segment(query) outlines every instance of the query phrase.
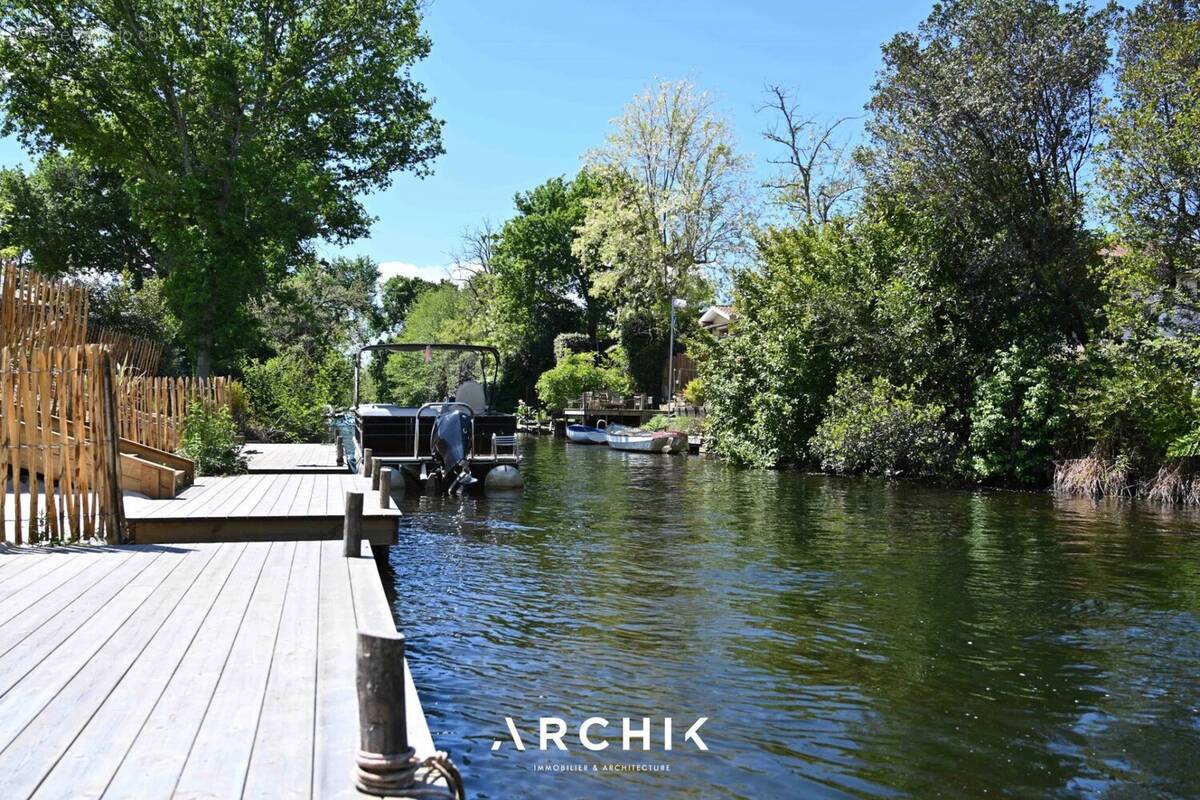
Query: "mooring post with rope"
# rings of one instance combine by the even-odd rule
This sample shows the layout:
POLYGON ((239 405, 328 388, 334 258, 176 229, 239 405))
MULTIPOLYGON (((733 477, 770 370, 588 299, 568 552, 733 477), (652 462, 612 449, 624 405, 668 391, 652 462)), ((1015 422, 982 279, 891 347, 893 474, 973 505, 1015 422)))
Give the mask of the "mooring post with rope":
POLYGON ((408 739, 405 678, 404 639, 402 633, 359 630, 357 636, 357 692, 360 726, 360 744, 356 756, 355 785, 362 791, 374 795, 417 798, 465 798, 462 777, 446 753, 439 752, 425 759, 418 758, 408 739))

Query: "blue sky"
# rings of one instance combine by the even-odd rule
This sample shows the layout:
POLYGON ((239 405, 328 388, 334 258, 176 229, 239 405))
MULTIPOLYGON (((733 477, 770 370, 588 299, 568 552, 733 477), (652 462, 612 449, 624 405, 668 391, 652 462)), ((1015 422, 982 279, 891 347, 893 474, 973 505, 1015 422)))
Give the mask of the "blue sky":
MULTIPOLYGON (((808 115, 824 118, 861 114, 880 62, 879 45, 900 30, 912 30, 929 12, 932 0, 765 0, 743 3, 667 0, 653 2, 560 0, 556 2, 433 0, 427 8, 426 29, 433 41, 433 54, 415 70, 436 102, 436 114, 445 121, 445 154, 435 162, 433 176, 422 180, 401 174, 389 189, 366 198, 367 209, 378 218, 369 235, 340 251, 366 255, 386 264, 385 272, 440 277, 463 229, 487 218, 499 223, 511 215, 513 192, 531 188, 549 177, 578 171, 583 153, 602 142, 611 121, 634 94, 657 80, 689 79, 713 95, 720 110, 732 121, 740 149, 750 154, 761 171, 767 150, 760 134, 770 119, 759 112, 765 85, 776 83, 795 89, 808 115)), ((0 165, 27 161, 14 140, 0 141, 0 165)))

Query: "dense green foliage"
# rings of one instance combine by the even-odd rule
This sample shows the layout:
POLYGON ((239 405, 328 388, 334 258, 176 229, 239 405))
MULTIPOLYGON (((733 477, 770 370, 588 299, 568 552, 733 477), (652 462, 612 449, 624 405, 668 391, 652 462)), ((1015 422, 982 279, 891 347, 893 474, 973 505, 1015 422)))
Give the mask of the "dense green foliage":
POLYGON ((141 279, 154 274, 156 258, 153 244, 145 230, 134 221, 129 194, 120 175, 113 170, 91 165, 78 156, 52 151, 43 156, 28 175, 19 168, 0 169, 0 249, 17 258, 29 260, 42 271, 52 274, 71 274, 91 271, 113 275, 128 273, 140 284, 141 279))
POLYGON ((1076 365, 1061 353, 1044 353, 1035 348, 1023 348, 1015 345, 996 355, 990 372, 979 378, 970 412, 969 467, 976 477, 986 480, 999 479, 1029 485, 1043 485, 1049 480, 1054 458, 1062 451, 1070 419, 1069 398, 1076 365))
POLYGON ((427 171, 429 161, 441 152, 440 129, 421 85, 410 78, 410 68, 430 50, 415 1, 375 0, 350 4, 327 0, 306 4, 228 0, 200 4, 148 1, 87 3, 7 0, 0 5, 0 25, 11 34, 0 39, 0 98, 5 108, 5 132, 17 132, 26 144, 39 149, 63 148, 120 177, 129 191, 134 218, 152 240, 167 297, 200 374, 208 374, 215 352, 238 354, 244 342, 248 302, 270 288, 290 267, 306 259, 315 238, 346 242, 367 232, 369 218, 356 195, 387 186, 396 170, 427 171))
POLYGON ((367 341, 372 331, 379 326, 374 300, 379 268, 368 259, 338 258, 328 262, 309 261, 280 284, 271 295, 253 307, 262 344, 260 353, 241 364, 255 432, 260 438, 299 441, 321 438, 327 430, 328 408, 344 408, 350 404, 353 381, 352 352, 367 341))
POLYGON ((818 426, 811 443, 813 453, 823 468, 839 473, 900 474, 937 474, 948 466, 954 454, 954 438, 945 425, 946 409, 942 405, 918 403, 912 386, 896 386, 880 376, 868 381, 854 374, 844 373, 839 376, 836 389, 829 402, 829 411, 818 426))
POLYGON ((561 410, 580 397, 585 391, 609 391, 622 393, 629 391, 629 382, 625 373, 620 369, 603 363, 595 353, 575 353, 564 356, 555 367, 545 372, 539 377, 536 387, 539 399, 550 409, 561 410))
POLYGON ((180 454, 194 461, 198 475, 226 475, 243 473, 246 468, 246 460, 240 455, 241 447, 237 440, 237 426, 228 407, 210 408, 199 402, 194 402, 189 405, 180 443, 180 454))
POLYGON ((758 465, 810 462, 836 471, 954 473, 968 479, 1031 486, 1047 485, 1057 462, 1090 455, 1102 460, 1078 472, 1152 476, 1164 458, 1187 454, 1199 421, 1200 351, 1195 300, 1200 220, 1200 14, 1196 3, 1149 0, 1121 19, 1117 101, 1104 112, 1102 86, 1117 9, 1041 0, 955 0, 938 5, 914 34, 902 33, 884 46, 884 64, 869 107, 868 140, 857 155, 865 181, 861 202, 841 216, 758 233, 758 266, 737 275, 733 291, 739 318, 730 336, 709 343, 703 362, 712 448, 731 459, 758 465), (1116 235, 1104 238, 1087 226, 1085 174, 1097 155, 1095 143, 1101 118, 1108 134, 1100 169, 1116 235))

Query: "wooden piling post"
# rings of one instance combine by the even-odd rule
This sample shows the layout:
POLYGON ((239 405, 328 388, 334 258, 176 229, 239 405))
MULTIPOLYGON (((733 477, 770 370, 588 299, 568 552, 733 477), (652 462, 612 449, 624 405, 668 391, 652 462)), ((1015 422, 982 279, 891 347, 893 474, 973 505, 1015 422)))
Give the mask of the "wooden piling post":
POLYGON ((392 481, 394 472, 393 468, 381 468, 378 472, 378 479, 379 501, 380 507, 385 509, 390 508, 392 481))
POLYGON ((348 557, 361 557, 361 546, 363 527, 363 494, 359 492, 347 492, 345 498, 345 510, 343 536, 343 556, 348 557))
POLYGON ((380 482, 380 474, 382 470, 382 459, 374 458, 373 463, 370 470, 372 490, 378 490, 380 482))
POLYGON ((342 440, 340 432, 335 432, 334 439, 336 466, 341 467, 345 466, 342 440))
POLYGON ((356 786, 366 793, 397 797, 415 786, 414 753, 408 744, 405 695, 404 636, 398 632, 370 632, 359 630, 357 636, 357 663, 356 680, 360 727, 360 743, 356 758, 356 786))
POLYGON ((361 467, 361 472, 364 477, 370 477, 373 457, 373 451, 369 448, 364 448, 363 453, 363 459, 361 467))

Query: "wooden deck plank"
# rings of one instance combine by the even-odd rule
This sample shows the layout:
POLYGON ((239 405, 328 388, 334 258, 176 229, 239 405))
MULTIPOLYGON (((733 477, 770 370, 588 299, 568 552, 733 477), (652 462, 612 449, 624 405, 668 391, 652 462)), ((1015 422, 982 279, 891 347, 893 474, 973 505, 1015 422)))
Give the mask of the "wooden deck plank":
POLYGON ((10 576, 0 576, 0 608, 6 603, 6 599, 19 591, 39 582, 47 575, 66 567, 70 562, 79 556, 76 552, 57 554, 43 554, 36 560, 31 559, 30 568, 24 569, 10 576))
MULTIPOLYGON (((193 553, 172 554, 161 560, 175 562, 168 575, 147 598, 82 666, 53 698, 0 753, 0 797, 26 797, 34 791, 121 679, 136 663, 142 652, 191 591, 217 551, 216 545, 198 545, 193 553)), ((116 726, 108 730, 109 737, 131 743, 138 728, 116 726)))
MULTIPOLYGON (((7 747, 20 732, 91 658, 126 622, 184 560, 163 558, 161 554, 157 554, 147 567, 139 572, 102 606, 87 618, 85 625, 78 626, 48 657, 37 659, 32 669, 26 670, 19 680, 13 681, 0 699, 0 749, 7 747)), ((20 646, 9 653, 29 657, 20 646)))
POLYGON ((336 450, 333 444, 257 443, 248 443, 243 451, 248 460, 248 470, 252 473, 276 473, 280 474, 329 473, 344 471, 345 467, 338 467, 336 463, 336 450))
POLYGON ((65 606, 51 616, 21 614, 0 627, 0 694, 5 693, 36 664, 46 658, 65 640, 90 620, 94 614, 158 557, 161 553, 142 549, 131 552, 128 558, 114 561, 109 571, 98 581, 90 586, 74 583, 67 584, 66 592, 75 594, 65 606))
POLYGON ((218 597, 239 563, 247 545, 234 543, 216 545, 219 549, 210 562, 208 568, 127 671, 117 674, 119 682, 51 770, 33 796, 47 800, 64 797, 83 799, 100 798, 204 623, 216 609, 218 597))
MULTIPOLYGON (((69 566, 42 576, 41 580, 10 595, 0 606, 0 626, 24 614, 41 615, 41 620, 49 619, 57 610, 79 594, 80 586, 90 586, 107 572, 111 565, 102 558, 82 557, 74 560, 69 566)), ((110 557, 120 560, 128 557, 128 553, 111 553, 110 557)))
POLYGON ((353 796, 352 777, 357 738, 344 736, 344 730, 357 731, 357 701, 355 691, 355 660, 347 654, 354 652, 356 647, 354 606, 346 559, 342 557, 340 541, 321 542, 321 601, 318 611, 316 710, 314 739, 313 796, 335 800, 353 796))
POLYGON ((249 543, 210 611, 104 792, 104 797, 137 800, 153 797, 168 797, 173 792, 218 683, 228 663, 232 644, 246 619, 247 606, 261 580, 266 558, 272 546, 267 543, 249 543))
POLYGON ((292 504, 289 509, 289 516, 307 516, 307 511, 312 493, 316 484, 317 477, 312 475, 303 476, 298 490, 292 504))
MULTIPOLYGON (((178 548, 122 547, 85 549, 91 564, 66 582, 45 573, 45 595, 57 610, 38 617, 39 603, 0 626, 0 636, 18 626, 10 654, 34 655, 41 662, 9 682, 13 691, 0 692, 0 798, 289 797, 356 797, 351 774, 358 733, 355 685, 355 630, 394 626, 369 544, 360 558, 343 559, 340 541, 186 545, 178 548)), ((432 753, 433 744, 410 678, 405 682, 410 741, 422 758, 432 753)), ((361 479, 337 477, 318 483, 332 492, 361 479)))
POLYGON ((16 606, 18 610, 23 609, 27 603, 32 591, 35 595, 39 590, 43 592, 50 588, 49 584, 57 585, 88 564, 87 560, 80 558, 78 553, 64 553, 48 557, 40 561, 31 569, 24 570, 10 577, 0 577, 0 619, 4 619, 6 611, 10 606, 16 606))
POLYGON ((277 491, 272 503, 264 512, 266 516, 285 516, 300 486, 301 476, 297 475, 288 475, 277 491))
POLYGON ((285 598, 266 689, 242 796, 246 798, 305 797, 312 793, 313 736, 315 707, 317 647, 321 560, 320 545, 306 545, 296 550, 285 598))
POLYGON ((273 544, 260 580, 247 608, 245 620, 229 652, 229 667, 221 676, 175 789, 175 798, 238 797, 243 790, 253 744, 263 703, 285 596, 296 549, 296 542, 278 542, 273 544))
POLYGON ((250 484, 251 488, 234 503, 231 503, 224 513, 225 517, 253 516, 253 510, 265 497, 269 497, 272 493, 275 475, 252 476, 256 479, 254 483, 250 484))
POLYGON ((176 513, 187 504, 197 501, 220 484, 220 478, 209 476, 200 476, 191 485, 187 487, 174 498, 157 499, 137 496, 126 493, 125 500, 125 509, 127 518, 132 517, 169 516, 176 513))
POLYGON ((0 540, 0 581, 14 576, 23 570, 30 567, 50 554, 45 548, 37 548, 14 545, 0 540))
POLYGON ((226 480, 232 488, 228 491, 221 493, 215 501, 209 506, 204 508, 203 515, 213 517, 229 517, 234 509, 248 497, 256 496, 259 486, 269 477, 264 475, 253 475, 237 481, 227 478, 226 480))
POLYGON ((213 490, 189 505, 180 508, 170 517, 185 518, 199 516, 221 516, 220 511, 230 500, 234 496, 248 488, 248 482, 238 482, 227 476, 213 478, 214 483, 213 490))

